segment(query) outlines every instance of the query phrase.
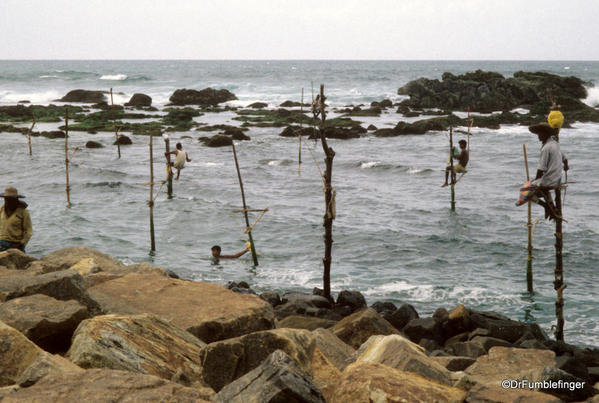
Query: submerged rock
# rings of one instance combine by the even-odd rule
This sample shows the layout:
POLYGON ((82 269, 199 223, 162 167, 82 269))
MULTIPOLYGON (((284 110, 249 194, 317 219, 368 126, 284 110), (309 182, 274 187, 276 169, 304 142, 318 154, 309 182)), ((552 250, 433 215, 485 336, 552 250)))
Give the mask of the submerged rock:
POLYGON ((267 107, 268 105, 267 103, 261 102, 255 102, 247 106, 249 108, 258 109, 262 109, 267 107))
POLYGON ((85 145, 86 148, 102 148, 104 147, 101 143, 94 141, 87 141, 85 145))
POLYGON ((233 141, 232 137, 225 135, 220 134, 209 138, 207 137, 200 137, 198 140, 208 147, 220 147, 231 146, 233 141))
POLYGON ((127 136, 120 134, 117 141, 116 139, 113 143, 113 145, 130 145, 132 144, 132 140, 127 136))

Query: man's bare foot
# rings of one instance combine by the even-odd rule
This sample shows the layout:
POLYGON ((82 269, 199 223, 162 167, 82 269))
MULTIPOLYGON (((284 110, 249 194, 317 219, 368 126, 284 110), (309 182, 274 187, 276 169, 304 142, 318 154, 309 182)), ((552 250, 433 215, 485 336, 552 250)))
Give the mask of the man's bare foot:
POLYGON ((443 183, 445 184, 441 185, 441 187, 445 187, 448 186, 448 183, 443 183))

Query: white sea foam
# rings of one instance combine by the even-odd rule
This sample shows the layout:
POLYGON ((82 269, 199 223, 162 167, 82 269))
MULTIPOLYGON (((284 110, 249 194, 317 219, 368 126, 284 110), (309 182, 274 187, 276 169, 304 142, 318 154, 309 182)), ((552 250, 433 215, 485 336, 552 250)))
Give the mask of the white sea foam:
POLYGON ((0 103, 7 103, 14 104, 22 100, 28 100, 32 103, 41 104, 49 103, 58 98, 62 97, 57 91, 53 90, 47 90, 49 91, 37 92, 20 92, 4 91, 0 91, 0 103))
POLYGON ((40 76, 38 77, 40 78, 60 78, 56 75, 42 75, 40 76))
POLYGON ((127 79, 128 77, 127 75, 123 74, 116 74, 114 75, 103 75, 100 77, 100 81, 101 80, 122 81, 127 79))
POLYGON ((586 99, 582 101, 584 102, 588 105, 594 107, 599 106, 599 87, 593 87, 591 88, 587 88, 588 95, 586 99))
POLYGON ((283 160, 272 160, 267 163, 267 165, 272 166, 277 166, 281 165, 282 161, 283 160))
POLYGON ((409 168, 408 170, 408 174, 417 174, 425 171, 425 169, 409 168))
POLYGON ((565 65, 564 70, 569 70, 570 68, 570 66, 566 66, 565 65))
POLYGON ((380 164, 380 162, 376 161, 371 161, 367 162, 362 162, 359 168, 366 169, 372 168, 380 164))
POLYGON ((224 166, 224 163, 219 163, 209 162, 205 162, 207 163, 199 164, 207 167, 220 166, 224 166))
POLYGON ((514 113, 523 114, 528 114, 530 111, 528 109, 520 108, 516 108, 510 111, 510 112, 514 113))

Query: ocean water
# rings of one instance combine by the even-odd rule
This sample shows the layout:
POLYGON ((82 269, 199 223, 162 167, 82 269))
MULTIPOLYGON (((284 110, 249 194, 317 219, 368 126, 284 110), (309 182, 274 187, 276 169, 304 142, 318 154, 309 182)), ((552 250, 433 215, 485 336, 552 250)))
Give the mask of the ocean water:
MULTIPOLYGON (((306 291, 322 286, 323 226, 324 198, 317 164, 324 169, 321 144, 303 139, 301 170, 298 174, 298 140, 280 137, 281 128, 249 128, 250 141, 236 143, 249 208, 270 208, 253 231, 261 265, 252 268, 251 257, 211 264, 209 247, 219 243, 227 254, 244 249, 243 216, 233 211, 242 205, 231 149, 203 147, 196 138, 208 134, 196 131, 171 133, 171 139, 182 142, 191 159, 174 186, 175 197, 169 201, 163 187, 154 207, 157 252, 149 255, 148 183, 149 179, 149 137, 132 135, 133 146, 122 147, 122 159, 117 159, 112 133, 70 133, 70 146, 81 148, 73 155, 70 173, 72 206, 66 207, 63 141, 33 137, 33 157, 28 156, 26 135, 0 133, 2 187, 14 185, 27 196, 35 232, 27 252, 38 257, 65 246, 80 245, 99 249, 128 263, 144 261, 173 270, 184 278, 222 283, 247 280, 255 290, 306 291), (87 150, 83 145, 92 138, 106 148, 87 150)), ((336 153, 332 180, 337 193, 331 278, 333 291, 359 289, 369 300, 413 304, 421 315, 429 315, 440 306, 450 309, 460 302, 475 309, 496 311, 516 319, 539 323, 550 335, 555 316, 553 224, 542 219, 542 208, 533 205, 533 216, 540 218, 534 237, 534 295, 526 293, 526 206, 514 207, 520 185, 526 180, 521 144, 527 145, 531 172, 535 172, 541 143, 523 127, 504 124, 499 130, 472 129, 470 171, 456 186, 457 212, 451 213, 449 189, 441 187, 448 142, 447 132, 433 132, 420 136, 376 138, 368 134, 357 140, 328 140, 336 153)), ((160 109, 176 88, 227 88, 240 98, 229 105, 244 106, 259 100, 274 108, 286 100, 299 101, 302 87, 307 101, 323 82, 330 106, 354 105, 388 98, 398 102, 397 88, 418 77, 440 78, 445 70, 457 74, 479 69, 496 71, 508 76, 519 70, 575 75, 589 82, 588 105, 599 105, 599 62, 395 61, 0 61, 0 104, 7 105, 23 100, 46 105, 74 88, 115 90, 115 103, 126 102, 135 91, 149 94, 160 109)), ((568 154, 571 168, 565 205, 564 246, 566 342, 599 346, 598 234, 599 226, 597 160, 597 124, 578 123, 560 133, 562 149, 568 154)), ((392 109, 377 117, 357 118, 364 126, 391 127, 404 118, 392 109)), ((240 125, 233 112, 211 113, 195 118, 199 123, 240 125)), ((155 177, 165 177, 162 139, 155 137, 155 177)), ((59 124, 37 124, 36 130, 51 130, 59 124)), ((457 130, 455 141, 466 136, 457 130)))

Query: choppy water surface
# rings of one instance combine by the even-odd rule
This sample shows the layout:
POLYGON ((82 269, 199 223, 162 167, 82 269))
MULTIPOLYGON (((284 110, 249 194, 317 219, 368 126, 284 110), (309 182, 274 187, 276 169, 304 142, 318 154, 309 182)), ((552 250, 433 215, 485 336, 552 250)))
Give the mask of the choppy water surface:
MULTIPOLYGON (((201 132, 172 133, 171 138, 182 142, 192 159, 174 186, 175 197, 168 201, 164 187, 157 199, 155 210, 157 255, 149 256, 148 186, 149 174, 148 136, 131 136, 135 145, 122 148, 122 159, 117 160, 112 134, 71 133, 70 144, 79 148, 70 167, 72 207, 66 208, 65 197, 63 140, 33 139, 34 157, 27 156, 26 136, 4 133, 0 134, 2 186, 15 185, 28 197, 35 233, 27 251, 36 257, 65 246, 82 245, 102 250, 128 263, 146 261, 171 269, 187 278, 221 283, 246 279, 255 290, 308 290, 321 285, 324 201, 321 182, 309 148, 322 167, 323 154, 320 144, 304 140, 301 171, 298 175, 298 140, 278 136, 282 128, 250 128, 251 141, 236 143, 249 207, 271 209, 253 231, 261 263, 253 269, 250 256, 213 266, 209 258, 211 245, 222 244, 224 254, 244 249, 243 217, 232 211, 242 206, 231 149, 206 149, 197 140, 201 132), (106 148, 89 150, 82 147, 89 138, 101 142, 106 148)), ((525 177, 521 144, 526 143, 533 173, 541 144, 522 126, 503 126, 499 131, 473 129, 469 173, 456 185, 457 213, 449 211, 449 190, 441 187, 448 136, 444 133, 386 138, 364 137, 350 141, 329 140, 335 151, 333 180, 337 195, 337 218, 334 223, 332 290, 355 289, 362 291, 370 303, 379 300, 413 304, 422 315, 461 303, 477 309, 497 311, 516 319, 535 321, 549 331, 554 319, 553 269, 554 265, 553 224, 541 219, 535 234, 534 295, 526 294, 526 207, 513 206, 525 177)), ((310 78, 323 83, 332 105, 342 105, 395 97, 396 88, 419 76, 439 77, 444 70, 459 73, 480 68, 509 73, 520 69, 578 75, 589 81, 598 76, 599 63, 483 62, 335 62, 322 64, 311 62, 249 62, 122 62, 0 62, 0 102, 7 104, 35 93, 60 97, 70 89, 112 87, 127 99, 134 92, 164 94, 158 106, 177 88, 228 87, 240 97, 233 105, 265 100, 274 106, 287 99, 298 100, 302 85, 310 93, 310 78), (76 78, 38 78, 55 70, 85 73, 76 78), (173 73, 167 74, 167 65, 173 65, 173 73)), ((564 242, 566 341, 599 346, 597 270, 599 224, 596 137, 599 124, 576 124, 574 129, 564 129, 559 138, 570 159, 569 180, 578 182, 568 189, 565 206, 564 242)), ((355 119, 380 127, 391 127, 403 117, 391 111, 378 118, 355 119)), ((155 175, 164 178, 163 141, 155 137, 155 175)), ((199 122, 238 124, 229 112, 198 117, 199 122)), ((542 219, 542 208, 533 206, 533 214, 542 219)), ((57 125, 43 124, 38 129, 47 130, 57 125)))

